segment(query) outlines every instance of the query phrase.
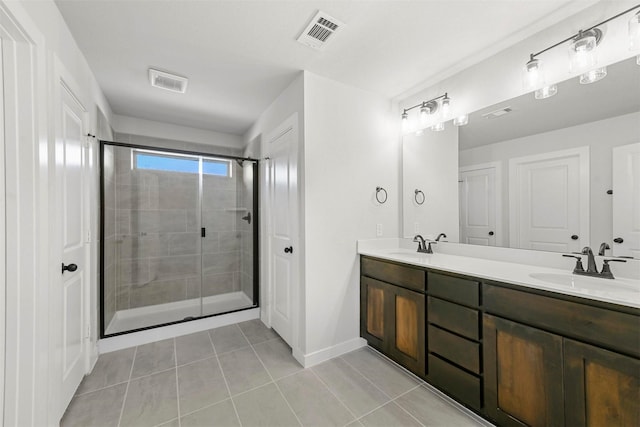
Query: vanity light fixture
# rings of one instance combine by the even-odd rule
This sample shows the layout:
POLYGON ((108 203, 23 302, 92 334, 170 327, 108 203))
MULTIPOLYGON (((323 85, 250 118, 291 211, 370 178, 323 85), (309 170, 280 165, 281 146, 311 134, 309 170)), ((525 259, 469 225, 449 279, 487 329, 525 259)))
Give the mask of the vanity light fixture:
MULTIPOLYGON (((536 53, 532 53, 524 68, 523 82, 525 89, 535 92, 536 99, 545 99, 558 93, 555 85, 546 86, 544 72, 541 60, 536 57, 566 42, 571 42, 569 47, 570 71, 576 73, 580 73, 579 80, 581 84, 587 84, 595 82, 605 77, 607 73, 606 66, 597 67, 597 47, 603 37, 603 33, 598 27, 639 8, 639 4, 622 12, 565 39, 536 53)), ((629 35, 632 49, 640 47, 640 12, 637 12, 629 22, 629 35)))
MULTIPOLYGON (((402 118, 403 130, 405 133, 409 131, 409 116, 408 112, 419 107, 419 115, 420 123, 425 127, 429 118, 429 117, 434 115, 439 110, 449 115, 450 99, 447 93, 439 96, 404 109, 401 118, 402 118)), ((441 114, 443 120, 446 120, 444 114, 441 114)))
POLYGON ((450 110, 450 99, 447 95, 446 92, 444 98, 442 98, 441 103, 441 115, 443 120, 445 120, 449 118, 450 110))

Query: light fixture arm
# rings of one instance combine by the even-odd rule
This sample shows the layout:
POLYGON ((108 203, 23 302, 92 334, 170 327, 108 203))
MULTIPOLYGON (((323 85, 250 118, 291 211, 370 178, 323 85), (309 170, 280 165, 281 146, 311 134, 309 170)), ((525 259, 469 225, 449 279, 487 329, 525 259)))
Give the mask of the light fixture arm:
POLYGON ((574 39, 579 36, 583 33, 593 30, 600 26, 609 22, 615 19, 636 9, 640 9, 640 4, 638 4, 605 20, 590 27, 586 29, 580 31, 559 42, 540 51, 539 52, 530 54, 530 60, 532 60, 543 53, 548 51, 562 44, 574 39))
POLYGON ((448 93, 444 93, 444 94, 426 101, 421 102, 413 106, 404 109, 404 113, 403 114, 416 108, 443 98, 448 98, 448 93))

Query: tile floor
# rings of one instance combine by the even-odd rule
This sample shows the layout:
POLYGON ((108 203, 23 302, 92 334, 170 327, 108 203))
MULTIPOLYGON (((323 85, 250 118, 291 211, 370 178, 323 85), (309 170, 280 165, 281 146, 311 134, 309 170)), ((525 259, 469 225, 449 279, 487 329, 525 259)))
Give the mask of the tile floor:
POLYGON ((84 379, 61 422, 61 426, 164 426, 168 427, 213 426, 467 426, 484 425, 462 412, 429 389, 423 382, 369 348, 363 348, 305 370, 291 356, 289 347, 277 335, 257 320, 232 325, 101 355, 92 373, 84 379))

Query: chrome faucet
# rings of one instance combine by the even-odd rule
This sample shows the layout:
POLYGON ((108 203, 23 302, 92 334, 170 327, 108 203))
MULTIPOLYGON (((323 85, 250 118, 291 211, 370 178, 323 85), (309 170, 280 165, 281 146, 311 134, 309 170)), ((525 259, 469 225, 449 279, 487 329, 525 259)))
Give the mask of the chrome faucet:
POLYGON ((431 247, 431 243, 435 243, 436 242, 427 241, 419 234, 414 237, 413 242, 417 242, 418 243, 418 247, 417 252, 425 253, 429 254, 433 254, 432 248, 431 247))
POLYGON ((441 233, 436 237, 435 241, 437 242, 440 241, 441 236, 442 237, 447 238, 447 235, 445 233, 441 233))
POLYGON ((605 252, 606 250, 610 250, 610 246, 605 242, 602 242, 599 248, 598 255, 601 256, 605 256, 605 252))

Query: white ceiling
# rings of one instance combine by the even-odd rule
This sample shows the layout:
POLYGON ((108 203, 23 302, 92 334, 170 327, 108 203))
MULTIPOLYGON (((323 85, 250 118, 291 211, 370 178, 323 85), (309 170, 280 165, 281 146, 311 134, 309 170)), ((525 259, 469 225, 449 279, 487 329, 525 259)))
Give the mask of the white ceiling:
POLYGON ((145 1, 56 0, 57 5, 91 67, 113 110, 117 114, 236 134, 243 134, 266 108, 295 77, 301 69, 392 98, 509 38, 516 37, 522 30, 564 12, 568 4, 582 3, 585 7, 593 3, 586 0, 507 0, 321 1, 301 0, 281 1, 265 0, 195 1, 191 0, 145 1), (347 24, 322 53, 297 43, 296 39, 318 9, 347 24), (187 93, 182 95, 153 88, 148 84, 147 70, 151 66, 190 78, 187 93))

